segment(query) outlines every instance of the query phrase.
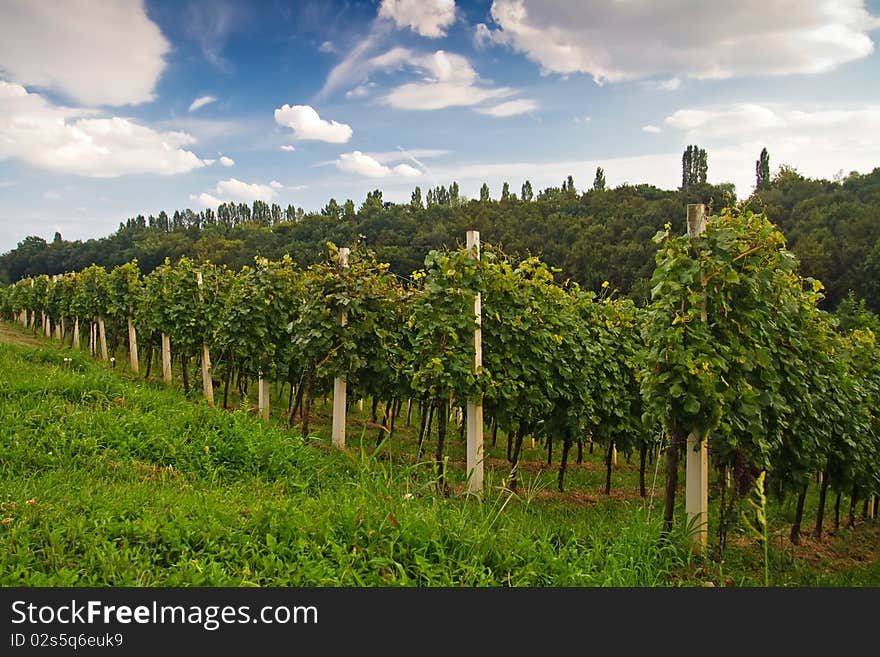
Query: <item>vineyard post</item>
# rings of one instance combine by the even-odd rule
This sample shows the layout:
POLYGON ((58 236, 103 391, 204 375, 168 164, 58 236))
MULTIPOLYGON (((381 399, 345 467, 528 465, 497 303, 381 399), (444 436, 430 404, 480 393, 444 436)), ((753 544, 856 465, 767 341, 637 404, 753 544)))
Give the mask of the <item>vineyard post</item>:
MULTIPOLYGON (((483 445, 483 409, 481 400, 469 399, 467 403, 467 459, 466 468, 468 484, 468 491, 472 493, 481 493, 483 489, 484 468, 483 445)), ((475 296, 473 308, 476 325, 474 332, 474 353, 473 370, 475 374, 479 374, 482 369, 481 310, 481 295, 478 291, 475 296)), ((466 232, 466 246, 472 257, 479 261, 480 253, 479 231, 473 230, 466 232)))
POLYGON ((72 348, 79 350, 80 348, 79 322, 79 318, 75 318, 73 330, 72 343, 72 348))
MULTIPOLYGON (((203 393, 204 398, 210 406, 214 406, 213 391, 213 384, 212 380, 211 363, 208 345, 203 342, 202 347, 201 369, 202 373, 203 393)), ((196 277, 200 304, 203 300, 202 287, 203 283, 202 272, 197 270, 196 277)))
MULTIPOLYGON (((54 330, 54 335, 55 339, 61 341, 63 337, 62 333, 61 320, 60 313, 59 316, 55 321, 54 330)), ((58 275, 53 275, 51 279, 54 285, 58 280, 58 275)))
MULTIPOLYGON (((693 539, 697 550, 701 552, 706 548, 708 539, 708 458, 707 441, 695 430, 687 436, 686 459, 686 511, 688 526, 692 526, 696 529, 693 539)), ((690 238, 697 237, 705 232, 706 226, 705 204, 687 204, 687 231, 690 238)), ((707 322, 707 310, 706 299, 704 295, 701 306, 701 322, 707 322)), ((701 284, 705 295, 706 283, 706 273, 701 271, 701 284)))
POLYGON ((51 333, 49 324, 48 320, 48 316, 46 312, 42 312, 41 315, 44 334, 47 338, 51 337, 51 333))
MULTIPOLYGON (((35 310, 30 312, 29 328, 33 329, 34 328, 36 312, 35 310)), ((31 278, 30 281, 30 287, 33 288, 35 282, 33 278, 31 278)))
MULTIPOLYGON (((344 373, 334 378, 333 404, 331 437, 333 445, 338 448, 345 448, 345 436, 347 382, 344 373)), ((345 268, 349 267, 349 257, 350 249, 342 246, 339 250, 339 268, 345 268)), ((347 323, 347 314, 345 310, 340 310, 339 324, 344 327, 347 323)))
POLYGON ((130 356, 130 365, 133 372, 138 374, 139 370, 139 363, 137 341, 136 330, 131 316, 129 315, 127 319, 130 356))
POLYGON ((108 359, 108 350, 107 345, 105 323, 103 315, 99 315, 98 318, 98 330, 101 353, 102 360, 107 361, 108 359))
POLYGON ((163 332, 161 336, 162 352, 162 370, 163 382, 167 385, 172 383, 171 358, 170 337, 163 332))
POLYGON ((263 420, 268 421, 270 413, 270 400, 269 381, 265 377, 261 369, 258 373, 258 410, 263 420))

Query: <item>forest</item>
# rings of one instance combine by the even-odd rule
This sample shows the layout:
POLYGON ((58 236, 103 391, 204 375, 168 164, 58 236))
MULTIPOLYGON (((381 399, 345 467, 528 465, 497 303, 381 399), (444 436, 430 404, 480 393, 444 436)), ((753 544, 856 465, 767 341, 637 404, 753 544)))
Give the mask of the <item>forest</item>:
POLYGON ((322 261, 328 241, 340 246, 358 244, 369 248, 398 275, 406 277, 423 266, 426 255, 433 249, 457 246, 467 230, 479 230, 483 240, 516 257, 537 256, 554 270, 559 283, 568 279, 597 292, 604 281, 640 306, 647 304, 656 248, 650 238, 669 222, 674 233, 683 233, 687 204, 705 203, 710 214, 738 202, 766 215, 786 236, 788 248, 799 258, 801 274, 821 280, 825 287, 822 309, 835 310, 845 300, 878 313, 880 304, 880 167, 869 173, 838 174, 833 180, 807 178, 790 165, 781 164, 771 176, 766 148, 756 162, 756 186, 750 196, 738 198, 732 183, 707 184, 708 158, 704 149, 689 146, 682 156, 682 185, 676 190, 664 190, 648 184, 626 184, 606 189, 605 172, 599 168, 593 181, 581 190, 571 175, 558 186, 535 191, 527 179, 518 190, 507 183, 493 194, 486 184, 474 200, 460 195, 458 182, 430 189, 415 188, 408 203, 387 202, 379 188, 367 194, 363 201, 329 199, 320 212, 306 212, 300 207, 264 203, 223 203, 215 210, 186 209, 125 219, 113 234, 96 239, 69 241, 57 232, 51 242, 34 234, 23 238, 16 248, 0 256, 0 282, 11 283, 24 277, 83 270, 93 263, 108 269, 136 259, 145 275, 168 259, 175 261, 183 256, 236 269, 252 264, 256 256, 277 260, 286 254, 303 267, 322 261))

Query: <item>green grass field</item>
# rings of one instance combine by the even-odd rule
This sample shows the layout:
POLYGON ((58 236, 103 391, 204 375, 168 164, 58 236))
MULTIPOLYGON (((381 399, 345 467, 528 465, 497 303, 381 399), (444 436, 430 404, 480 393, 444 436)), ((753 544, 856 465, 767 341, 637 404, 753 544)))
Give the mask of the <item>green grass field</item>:
MULTIPOLYGON (((410 427, 401 418, 387 447, 375 455, 376 428, 366 427, 370 408, 350 415, 348 446, 344 453, 329 447, 329 406, 316 399, 311 435, 306 439, 283 424, 284 401, 267 424, 234 398, 235 411, 209 408, 193 392, 188 400, 176 384, 168 388, 103 363, 7 324, 0 331, 0 586, 603 586, 634 587, 763 585, 763 549, 739 523, 734 525, 723 557, 711 548, 705 557, 692 555, 682 522, 669 538, 661 538, 663 467, 649 467, 647 498, 639 497, 637 458, 618 457, 610 495, 604 495, 605 467, 600 449, 569 466, 565 493, 556 492, 557 453, 548 467, 544 445, 525 448, 518 495, 504 489, 506 438, 487 448, 486 489, 482 499, 462 494, 464 446, 453 423, 447 445, 453 494, 447 499, 436 493, 433 463, 414 461, 418 415, 413 411, 410 427)), ((875 520, 859 519, 854 528, 828 529, 820 542, 809 538, 816 492, 808 500, 803 543, 795 548, 787 540, 794 504, 769 503, 770 586, 880 586, 880 531, 875 520)))

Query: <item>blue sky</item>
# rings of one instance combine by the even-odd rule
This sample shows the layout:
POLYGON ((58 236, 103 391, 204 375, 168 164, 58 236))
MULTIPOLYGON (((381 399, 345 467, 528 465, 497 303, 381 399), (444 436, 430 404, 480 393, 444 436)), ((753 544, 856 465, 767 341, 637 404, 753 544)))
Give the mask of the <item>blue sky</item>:
POLYGON ((692 142, 708 149, 710 182, 733 182, 740 197, 750 194, 754 183, 754 163, 762 147, 769 148, 772 169, 785 162, 808 176, 827 178, 880 166, 880 71, 875 42, 880 32, 880 0, 591 0, 397 0, 347 1, 67 0, 61 3, 6 0, 0 6, 0 252, 8 251, 27 235, 84 239, 107 235, 128 217, 256 199, 318 211, 329 199, 362 201, 369 190, 382 189, 385 200, 407 201, 412 190, 458 181, 464 196, 475 197, 484 181, 495 198, 506 180, 516 192, 527 178, 537 191, 573 175, 578 189, 590 186, 597 165, 604 167, 608 185, 650 183, 669 190, 679 185, 681 153, 692 142))

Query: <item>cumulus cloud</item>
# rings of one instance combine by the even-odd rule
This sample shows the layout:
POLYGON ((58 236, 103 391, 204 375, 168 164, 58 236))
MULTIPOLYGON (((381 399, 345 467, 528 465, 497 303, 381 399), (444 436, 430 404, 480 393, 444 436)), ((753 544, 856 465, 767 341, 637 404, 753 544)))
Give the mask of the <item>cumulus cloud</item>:
POLYGON ((498 29, 479 38, 509 45, 540 65, 543 73, 586 73, 600 83, 669 75, 708 79, 719 79, 748 75, 778 75, 826 72, 872 53, 874 46, 868 32, 880 26, 880 21, 866 10, 863 0, 780 0, 770 3, 763 0, 718 0, 698 6, 684 0, 647 0, 638 3, 598 0, 587 3, 573 3, 568 0, 494 0, 490 12, 498 29))
POLYGON ((274 200, 277 195, 277 180, 268 185, 264 184, 243 182, 235 178, 230 179, 219 181, 213 190, 196 195, 190 195, 191 199, 197 201, 205 207, 215 207, 224 202, 252 202, 257 199, 267 202, 274 200))
POLYGON ((276 193, 272 187, 268 185, 253 183, 245 183, 232 177, 231 179, 218 182, 215 189, 217 194, 228 197, 240 200, 269 200, 275 197, 276 193))
POLYGON ((537 109, 538 105, 536 101, 532 99, 518 99, 501 103, 493 106, 482 108, 477 108, 476 111, 480 113, 496 117, 509 117, 533 111, 537 109))
POLYGON ((294 138, 304 140, 317 140, 332 143, 345 143, 351 138, 353 130, 349 125, 333 121, 323 120, 313 108, 307 105, 297 105, 291 106, 286 104, 274 111, 275 121, 280 125, 294 129, 294 138))
POLYGON ((335 163, 337 168, 341 171, 352 173, 371 178, 381 178, 395 175, 403 177, 415 177, 420 176, 422 172, 406 164, 401 164, 391 167, 381 163, 374 158, 359 151, 341 154, 335 163))
POLYGON ((280 146, 281 151, 291 152, 296 151, 295 146, 288 144, 284 144, 280 146))
POLYGON ((648 124, 642 127, 642 131, 647 133, 656 134, 661 132, 661 128, 657 126, 648 124))
POLYGON ((129 174, 158 174, 167 175, 183 173, 206 166, 206 162, 184 147, 194 143, 194 138, 185 132, 175 131, 160 132, 123 117, 98 117, 95 111, 55 106, 38 94, 28 92, 23 86, 0 80, 0 159, 15 158, 44 170, 93 177, 113 177, 129 174))
POLYGON ((231 167, 234 166, 235 162, 233 159, 226 156, 221 156, 219 159, 219 163, 223 166, 227 167, 231 167))
POLYGON ((121 0, 105 0, 99 3, 88 0, 67 0, 63 3, 47 3, 28 0, 4 0, 0 5, 0 23, 3 27, 0 42, 0 69, 7 79, 25 86, 56 90, 83 105, 121 105, 148 102, 155 98, 154 89, 166 65, 165 58, 171 47, 158 27, 147 15, 144 3, 121 0))
POLYGON ((400 28, 409 28, 420 35, 431 38, 438 38, 446 35, 446 30, 455 21, 455 0, 382 0, 379 11, 379 17, 392 20, 400 28))
POLYGON ((208 95, 197 97, 190 105, 189 108, 189 112, 193 112, 200 108, 217 100, 215 97, 208 95))
POLYGON ((272 180, 269 184, 271 188, 277 189, 281 189, 283 188, 283 184, 276 180, 272 180))
POLYGON ((196 201, 206 208, 213 208, 217 207, 223 203, 223 201, 206 192, 195 195, 190 195, 190 199, 196 201))

